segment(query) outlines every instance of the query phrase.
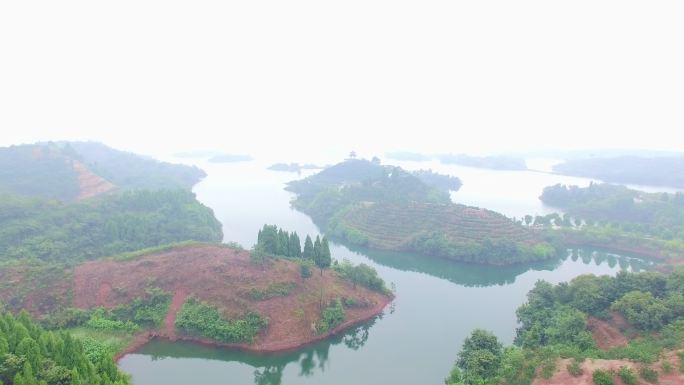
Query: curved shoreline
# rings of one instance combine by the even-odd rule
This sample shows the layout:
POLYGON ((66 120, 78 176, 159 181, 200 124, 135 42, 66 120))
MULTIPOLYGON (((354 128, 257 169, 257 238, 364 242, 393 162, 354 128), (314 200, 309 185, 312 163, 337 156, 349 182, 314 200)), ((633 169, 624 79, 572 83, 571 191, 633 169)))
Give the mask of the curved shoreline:
POLYGON ((123 358, 127 355, 135 352, 154 339, 160 339, 170 341, 184 341, 206 346, 224 348, 253 353, 273 353, 290 351, 299 349, 305 346, 319 342, 339 333, 346 331, 352 327, 368 321, 383 314, 385 307, 395 299, 393 295, 384 297, 384 300, 377 304, 370 310, 368 314, 353 319, 347 320, 331 331, 300 342, 288 342, 257 344, 235 343, 224 343, 204 338, 188 336, 170 336, 165 333, 158 331, 147 331, 136 336, 131 344, 114 356, 114 361, 118 363, 123 358))

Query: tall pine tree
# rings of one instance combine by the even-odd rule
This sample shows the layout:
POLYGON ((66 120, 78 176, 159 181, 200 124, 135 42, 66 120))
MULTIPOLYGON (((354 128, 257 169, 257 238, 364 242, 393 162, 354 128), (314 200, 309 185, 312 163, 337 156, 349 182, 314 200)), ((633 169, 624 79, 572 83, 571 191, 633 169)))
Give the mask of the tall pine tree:
POLYGON ((305 240, 302 256, 304 259, 313 261, 314 257, 314 246, 311 238, 308 234, 305 240))

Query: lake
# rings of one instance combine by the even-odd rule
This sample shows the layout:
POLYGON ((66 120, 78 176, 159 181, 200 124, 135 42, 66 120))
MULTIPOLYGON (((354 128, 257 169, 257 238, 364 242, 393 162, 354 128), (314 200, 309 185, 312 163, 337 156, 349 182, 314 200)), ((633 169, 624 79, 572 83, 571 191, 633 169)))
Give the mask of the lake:
MULTIPOLYGON (((208 347, 193 344, 153 341, 135 353, 125 356, 118 365, 132 375, 135 385, 184 385, 198 382, 204 385, 247 384, 405 385, 441 384, 451 368, 464 338, 476 327, 491 330, 506 344, 512 343, 517 324, 514 310, 525 301, 526 294, 540 278, 554 283, 569 280, 581 274, 615 274, 619 271, 649 269, 653 264, 636 257, 593 250, 569 250, 564 258, 527 265, 504 267, 478 266, 407 254, 351 249, 332 241, 331 250, 334 258, 366 263, 376 268, 383 279, 395 288, 397 297, 380 318, 333 338, 295 351, 276 354, 255 354, 208 347)), ((285 182, 316 172, 312 170, 302 174, 268 171, 266 163, 254 162, 220 164, 197 162, 209 175, 193 189, 200 201, 212 208, 223 225, 226 242, 235 241, 248 248, 255 243, 258 230, 266 223, 278 225, 289 231, 297 231, 302 240, 307 233, 314 236, 320 232, 308 216, 291 209, 289 203, 293 196, 283 189, 285 182)), ((408 169, 427 168, 461 177, 465 186, 451 197, 456 202, 489 208, 519 218, 527 214, 544 214, 557 211, 545 206, 537 199, 543 187, 558 183, 586 185, 591 180, 531 171, 493 171, 430 163, 392 162, 408 169)))

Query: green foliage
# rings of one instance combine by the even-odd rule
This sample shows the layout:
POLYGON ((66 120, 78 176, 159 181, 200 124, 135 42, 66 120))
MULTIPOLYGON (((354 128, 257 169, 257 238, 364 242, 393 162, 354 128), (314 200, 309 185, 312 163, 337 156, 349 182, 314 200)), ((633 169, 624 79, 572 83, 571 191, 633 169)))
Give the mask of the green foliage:
POLYGON ((352 265, 349 260, 345 259, 342 263, 335 265, 333 269, 341 278, 348 280, 356 287, 356 285, 360 285, 377 292, 385 294, 389 294, 389 291, 386 286, 384 281, 377 275, 377 271, 372 267, 362 263, 356 266, 352 265))
POLYGON ((593 372, 592 377, 593 383, 596 385, 614 385, 613 375, 610 372, 598 369, 593 372))
POLYGON ((574 218, 580 218, 593 222, 600 221, 601 225, 583 226, 581 232, 586 236, 613 238, 619 235, 623 238, 632 237, 636 238, 656 240, 660 242, 664 248, 681 247, 684 240, 684 193, 671 194, 665 193, 645 193, 622 186, 606 184, 592 184, 582 189, 576 186, 555 185, 545 188, 541 198, 544 203, 561 208, 574 218))
POLYGON ((561 174, 579 176, 603 180, 610 182, 643 185, 653 185, 679 187, 684 187, 684 157, 669 157, 663 156, 653 157, 631 156, 612 157, 581 159, 569 160, 564 163, 554 166, 553 170, 561 174))
POLYGON ((679 364, 680 372, 684 373, 684 351, 676 352, 679 359, 679 364))
POLYGON ((0 196, 0 260, 21 259, 34 259, 53 262, 76 262, 187 240, 217 242, 222 239, 221 225, 215 218, 212 210, 197 201, 193 193, 181 190, 171 191, 138 191, 100 197, 77 203, 70 204, 9 196, 0 196))
POLYGON ((625 385, 636 385, 638 381, 638 378, 635 372, 631 369, 627 367, 623 366, 621 366, 618 370, 618 375, 623 383, 625 385))
POLYGON ((567 370, 573 377, 577 377, 582 375, 585 371, 582 369, 580 361, 576 359, 572 359, 568 365, 567 366, 567 370))
POLYGON ((657 384, 658 382, 658 374, 655 370, 645 366, 644 366, 639 369, 639 374, 641 378, 648 382, 653 384, 657 384))
POLYGON ((23 195, 67 201, 75 200, 79 193, 78 177, 72 165, 73 161, 64 151, 54 144, 46 144, 44 145, 25 145, 0 148, 0 191, 23 195))
POLYGON ((322 242, 317 236, 314 246, 314 262, 316 266, 320 268, 321 272, 325 269, 331 266, 332 259, 327 238, 323 237, 322 242))
POLYGON ((71 147, 76 152, 76 157, 88 166, 94 173, 124 189, 184 189, 189 190, 207 174, 196 166, 166 163, 131 153, 113 149, 100 143, 92 142, 63 142, 59 145, 71 147))
POLYGON ((611 309, 621 312, 632 325, 641 330, 659 330, 668 322, 671 312, 665 303, 661 300, 654 298, 650 292, 631 291, 612 304, 611 309))
POLYGON ((295 258, 299 258, 302 256, 300 240, 296 232, 290 233, 274 225, 264 225, 262 229, 258 232, 257 243, 254 248, 258 249, 267 255, 288 257, 295 258))
POLYGON ((435 173, 431 170, 418 170, 411 173, 420 179, 424 183, 429 186, 445 191, 458 191, 462 185, 461 180, 457 177, 448 175, 444 175, 435 173))
POLYGON ((665 374, 670 374, 673 370, 672 364, 668 361, 663 361, 661 365, 662 369, 665 374))
POLYGON ((312 275, 312 269, 313 265, 310 261, 306 260, 301 260, 299 263, 300 272, 300 276, 304 279, 309 279, 312 275))
POLYGON ((260 289, 254 288, 250 289, 249 294, 250 299, 257 301, 261 301, 277 297, 285 296, 289 295, 290 292, 297 287, 297 284, 293 282, 278 282, 270 285, 265 289, 260 289))
POLYGON ((465 340, 461 351, 455 364, 462 370, 463 376, 463 383, 466 385, 497 384, 496 378, 502 362, 503 356, 503 349, 502 345, 492 333, 481 329, 476 329, 465 340))
POLYGON ((268 319, 263 317, 257 313, 253 312, 248 313, 237 319, 228 320, 224 319, 218 309, 206 303, 190 298, 185 303, 177 315, 175 326, 181 332, 197 336, 210 338, 222 342, 230 343, 245 342, 252 343, 256 335, 264 328, 268 325, 268 319))
POLYGON ((306 260, 310 260, 313 261, 314 257, 313 243, 311 238, 308 234, 305 240, 304 248, 302 254, 302 258, 306 260))
POLYGON ((343 322, 345 318, 345 314, 344 307, 341 300, 337 299, 330 304, 322 310, 321 314, 321 318, 316 326, 316 329, 319 334, 322 334, 334 329, 338 326, 343 322))
POLYGON ((16 318, 10 313, 0 315, 0 349, 4 350, 0 358, 0 383, 9 384, 45 384, 56 385, 97 384, 125 385, 130 384, 129 378, 118 370, 113 360, 111 351, 93 341, 76 339, 66 332, 57 333, 43 330, 31 321, 27 315, 23 314, 16 318), (12 341, 12 343, 3 343, 2 341, 12 341))

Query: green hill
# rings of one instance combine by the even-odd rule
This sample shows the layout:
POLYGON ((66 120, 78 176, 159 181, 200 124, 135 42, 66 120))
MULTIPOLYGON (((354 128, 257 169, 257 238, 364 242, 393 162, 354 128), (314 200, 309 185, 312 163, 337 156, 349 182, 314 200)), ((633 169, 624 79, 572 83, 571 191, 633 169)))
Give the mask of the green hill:
POLYGON ((130 153, 113 149, 100 143, 90 142, 49 142, 0 148, 0 192, 58 200, 68 202, 92 197, 116 189, 155 189, 178 188, 189 189, 207 174, 195 167, 165 163, 130 153))
POLYGON ((493 211, 453 204, 446 190, 429 186, 418 177, 397 167, 383 166, 363 160, 348 160, 310 177, 290 184, 289 189, 300 194, 293 202, 294 207, 310 215, 333 235, 353 244, 381 250, 408 251, 462 261, 500 265, 546 259, 555 255, 555 249, 539 239, 533 231, 493 211))

